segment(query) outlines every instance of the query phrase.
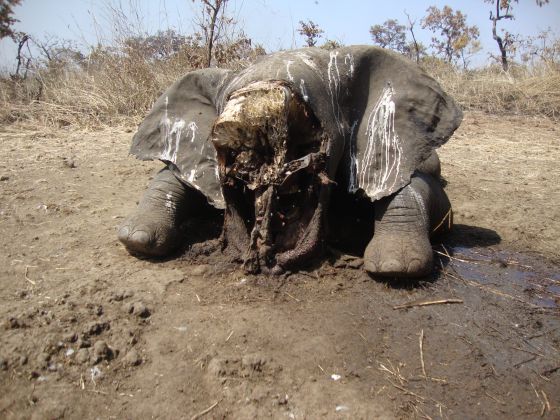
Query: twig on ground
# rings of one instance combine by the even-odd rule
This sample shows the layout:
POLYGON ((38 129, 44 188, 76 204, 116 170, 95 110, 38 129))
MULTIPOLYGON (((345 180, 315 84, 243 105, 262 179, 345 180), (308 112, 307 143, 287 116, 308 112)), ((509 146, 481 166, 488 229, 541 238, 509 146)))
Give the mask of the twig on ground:
POLYGON ((227 343, 233 334, 234 332, 234 330, 232 330, 228 336, 225 341, 227 343))
POLYGON ((289 293, 287 292, 283 292, 291 298, 295 300, 297 302, 301 302, 300 300, 289 293))
POLYGON ((545 402, 542 399, 539 393, 535 387, 532 382, 530 383, 538 399, 542 406, 542 408, 540 416, 543 417, 546 411, 547 406, 545 402))
POLYGON ((399 305, 393 306, 393 309, 403 309, 415 307, 435 305, 442 304, 458 304, 463 303, 463 300, 459 299, 455 299, 449 298, 451 299, 442 299, 430 301, 416 302, 411 302, 399 305))
POLYGON ((396 384, 389 379, 387 378, 388 381, 396 388, 400 390, 406 394, 411 395, 417 398, 422 401, 425 401, 425 397, 424 397, 409 390, 401 386, 396 384))
POLYGON ((204 410, 199 413, 198 413, 191 417, 191 420, 196 420, 207 414, 211 411, 218 405, 220 401, 216 401, 214 404, 204 410))
POLYGON ((546 406, 547 409, 550 413, 551 407, 548 398, 544 390, 541 390, 541 393, 544 399, 546 406))
POLYGON ((440 251, 434 250, 434 252, 438 254, 446 257, 451 260, 454 260, 467 263, 476 263, 479 261, 477 260, 466 260, 451 256, 447 253, 444 253, 440 251))
POLYGON ((422 371, 424 378, 427 379, 427 375, 426 373, 424 360, 423 347, 424 335, 423 328, 420 333, 419 341, 420 355, 420 356, 422 371))
POLYGON ((517 363, 512 366, 516 368, 522 366, 522 365, 530 362, 535 360, 538 357, 534 356, 530 358, 517 363))
POLYGON ((512 349, 516 350, 530 354, 535 355, 533 356, 545 357, 545 355, 535 352, 529 350, 523 349, 519 347, 511 346, 512 349))
POLYGON ((506 403, 493 396, 487 392, 485 390, 485 393, 487 396, 501 405, 506 405, 506 403))
POLYGON ((28 277, 28 269, 31 267, 36 267, 34 266, 28 266, 28 264, 25 268, 24 276, 27 281, 33 285, 36 285, 36 282, 28 277))
POLYGON ((399 367, 395 368, 389 359, 387 359, 388 362, 391 368, 391 369, 388 368, 383 364, 379 362, 379 370, 382 371, 387 372, 394 376, 402 385, 406 382, 408 382, 407 379, 402 376, 398 368, 399 367))

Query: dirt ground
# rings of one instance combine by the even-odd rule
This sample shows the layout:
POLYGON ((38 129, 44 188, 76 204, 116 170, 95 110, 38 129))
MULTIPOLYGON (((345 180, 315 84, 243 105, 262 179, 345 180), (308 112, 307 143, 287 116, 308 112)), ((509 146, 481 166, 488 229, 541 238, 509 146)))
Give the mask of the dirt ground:
POLYGON ((393 284, 370 278, 360 268, 360 259, 334 252, 308 270, 282 277, 247 276, 213 252, 215 240, 193 247, 207 252, 194 258, 192 250, 166 261, 139 260, 129 255, 116 239, 116 227, 132 209, 159 164, 139 162, 127 156, 133 128, 122 128, 93 132, 9 126, 0 128, 0 418, 294 418, 560 418, 560 130, 560 125, 545 119, 491 117, 469 112, 460 130, 440 152, 447 189, 455 210, 456 230, 442 244, 434 244, 438 268, 431 278, 409 284, 393 284))

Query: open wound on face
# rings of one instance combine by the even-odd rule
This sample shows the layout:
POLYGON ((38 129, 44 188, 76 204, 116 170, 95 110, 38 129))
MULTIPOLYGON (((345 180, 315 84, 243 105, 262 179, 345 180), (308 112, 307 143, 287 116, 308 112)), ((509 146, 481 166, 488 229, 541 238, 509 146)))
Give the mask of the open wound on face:
POLYGON ((319 122, 300 94, 292 90, 291 85, 281 81, 266 81, 254 83, 231 94, 223 111, 214 124, 211 137, 217 153, 221 181, 227 205, 224 228, 226 243, 242 254, 246 269, 253 272, 271 269, 283 269, 308 257, 318 248, 320 239, 321 189, 328 180, 325 170, 327 142, 319 122))

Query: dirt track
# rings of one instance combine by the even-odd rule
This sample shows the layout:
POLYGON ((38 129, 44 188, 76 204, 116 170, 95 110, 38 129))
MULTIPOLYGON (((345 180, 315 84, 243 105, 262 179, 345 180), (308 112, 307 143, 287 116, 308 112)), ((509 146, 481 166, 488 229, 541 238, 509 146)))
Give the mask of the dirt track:
POLYGON ((213 254, 193 259, 188 254, 167 261, 153 262, 131 258, 116 240, 115 228, 132 209, 158 164, 138 162, 127 156, 131 133, 123 128, 99 132, 51 131, 4 127, 0 133, 0 332, 0 418, 191 418, 198 413, 209 418, 428 418, 513 418, 560 417, 560 321, 558 312, 560 247, 560 127, 548 120, 491 117, 467 113, 464 124, 440 154, 458 229, 437 252, 455 249, 454 259, 441 258, 443 270, 418 284, 390 286, 349 267, 360 263, 351 257, 331 255, 313 269, 281 279, 245 275, 213 254), (398 304, 456 298, 461 303, 393 309, 398 304))

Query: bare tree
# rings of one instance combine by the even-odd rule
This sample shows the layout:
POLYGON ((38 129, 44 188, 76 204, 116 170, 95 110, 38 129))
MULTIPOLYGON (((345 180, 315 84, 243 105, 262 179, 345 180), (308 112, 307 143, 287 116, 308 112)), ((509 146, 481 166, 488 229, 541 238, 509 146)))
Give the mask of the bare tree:
POLYGON ((233 22, 233 19, 225 17, 225 12, 226 6, 229 0, 199 0, 202 5, 202 15, 196 23, 201 30, 204 36, 206 48, 206 59, 205 66, 210 68, 212 61, 214 46, 219 39, 224 26, 233 22))
MULTIPOLYGON (((489 19, 492 21, 492 30, 493 38, 496 42, 500 51, 500 60, 504 71, 508 71, 509 67, 508 56, 508 52, 513 56, 514 48, 514 43, 515 37, 510 33, 506 31, 503 36, 499 36, 497 29, 497 23, 502 20, 513 20, 514 16, 512 13, 512 6, 513 2, 518 3, 518 0, 483 0, 487 3, 495 5, 495 11, 491 10, 489 19)), ((536 0, 536 4, 540 7, 549 2, 549 0, 536 0)))
POLYGON ((15 73, 11 75, 13 79, 17 79, 21 78, 25 80, 27 77, 28 71, 31 64, 31 58, 24 55, 23 50, 26 45, 29 50, 28 44, 30 37, 26 34, 21 32, 12 34, 13 39, 17 42, 18 46, 16 58, 17 64, 15 73), (25 69, 23 76, 20 73, 23 66, 25 69))
POLYGON ((308 22, 300 21, 299 24, 300 26, 298 30, 299 34, 305 37, 305 41, 308 47, 312 47, 315 46, 318 40, 324 32, 317 24, 310 20, 306 21, 308 22))
POLYGON ((407 17, 408 23, 408 24, 407 28, 411 35, 412 39, 412 45, 414 48, 416 63, 419 64, 420 62, 420 48, 419 44, 416 39, 414 31, 414 27, 416 24, 416 20, 413 21, 410 16, 405 10, 404 12, 407 17))

